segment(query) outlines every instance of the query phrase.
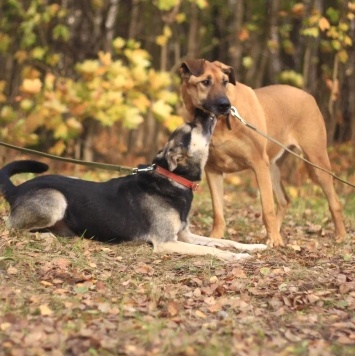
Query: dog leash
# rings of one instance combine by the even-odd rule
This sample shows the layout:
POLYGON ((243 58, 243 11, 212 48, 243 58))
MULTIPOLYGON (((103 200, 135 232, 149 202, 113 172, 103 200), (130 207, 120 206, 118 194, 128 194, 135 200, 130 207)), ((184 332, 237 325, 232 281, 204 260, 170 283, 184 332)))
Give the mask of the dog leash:
POLYGON ((355 188, 355 185, 352 184, 341 178, 333 173, 322 167, 315 164, 303 157, 294 152, 286 146, 277 140, 271 137, 257 129, 257 128, 243 119, 236 108, 237 107, 231 106, 230 112, 232 116, 236 117, 242 124, 249 128, 253 130, 260 135, 269 140, 275 143, 280 146, 288 152, 316 168, 321 170, 329 174, 335 178, 336 179, 352 187, 353 188, 355 188))
POLYGON ((0 141, 0 145, 22 152, 34 155, 41 156, 46 158, 53 159, 65 162, 77 164, 89 167, 97 168, 114 171, 117 171, 121 173, 125 172, 125 173, 134 175, 143 172, 155 171, 159 174, 171 179, 189 188, 193 191, 197 191, 199 184, 188 180, 169 171, 161 167, 154 164, 152 165, 138 165, 138 167, 134 168, 127 167, 110 164, 95 162, 86 161, 74 159, 66 158, 30 149, 23 148, 0 141))
POLYGON ((65 162, 72 163, 89 167, 97 168, 114 171, 118 171, 120 173, 124 173, 131 174, 137 169, 133 168, 104 163, 86 161, 68 158, 58 156, 26 148, 23 148, 13 145, 0 141, 0 145, 9 148, 22 152, 29 154, 40 156, 51 159, 53 159, 65 162))

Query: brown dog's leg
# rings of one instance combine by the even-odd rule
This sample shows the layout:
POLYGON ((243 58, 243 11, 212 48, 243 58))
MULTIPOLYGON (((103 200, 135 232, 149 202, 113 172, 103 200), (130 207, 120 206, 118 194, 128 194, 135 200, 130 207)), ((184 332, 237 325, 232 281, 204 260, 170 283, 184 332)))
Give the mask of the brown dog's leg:
MULTIPOLYGON (((346 231, 343 220, 342 209, 336 193, 334 187, 333 177, 327 173, 308 165, 307 167, 310 172, 311 177, 320 185, 328 201, 329 209, 330 210, 335 227, 335 233, 336 241, 339 242, 343 241, 346 235, 346 231)), ((331 171, 331 165, 326 151, 322 151, 306 152, 306 149, 303 147, 306 156, 308 160, 317 165, 331 171)))
POLYGON ((290 202, 290 200, 287 194, 281 181, 281 175, 279 166, 276 162, 274 163, 270 163, 270 171, 273 191, 276 199, 277 204, 276 219, 277 219, 278 231, 280 232, 281 227, 285 214, 290 202))
POLYGON ((213 227, 210 236, 216 238, 221 238, 224 236, 225 226, 226 226, 224 217, 223 208, 223 196, 224 192, 223 183, 223 173, 216 172, 216 171, 206 166, 205 170, 206 176, 210 191, 212 200, 213 214, 213 227))
POLYGON ((280 234, 278 224, 276 217, 274 206, 272 183, 269 168, 268 159, 264 158, 257 161, 253 162, 254 166, 252 168, 256 176, 257 182, 259 188, 261 200, 262 208, 262 214, 264 223, 267 231, 268 243, 271 246, 284 246, 284 243, 280 234))

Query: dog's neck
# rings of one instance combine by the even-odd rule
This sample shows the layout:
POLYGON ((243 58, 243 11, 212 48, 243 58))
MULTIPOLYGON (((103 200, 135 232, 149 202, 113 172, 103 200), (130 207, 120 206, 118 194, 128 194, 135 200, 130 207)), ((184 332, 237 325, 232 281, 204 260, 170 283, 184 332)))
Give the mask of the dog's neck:
POLYGON ((183 177, 174 173, 173 173, 166 169, 160 166, 156 166, 155 172, 172 180, 192 190, 193 191, 197 190, 199 184, 186 179, 183 177))
MULTIPOLYGON (((190 167, 185 167, 179 166, 171 173, 184 179, 187 181, 191 181, 191 183, 200 181, 201 179, 202 174, 202 170, 199 166, 198 169, 196 166, 190 167)), ((153 164, 154 164, 161 167, 170 173, 169 169, 168 164, 165 158, 157 158, 157 157, 153 160, 153 164)))

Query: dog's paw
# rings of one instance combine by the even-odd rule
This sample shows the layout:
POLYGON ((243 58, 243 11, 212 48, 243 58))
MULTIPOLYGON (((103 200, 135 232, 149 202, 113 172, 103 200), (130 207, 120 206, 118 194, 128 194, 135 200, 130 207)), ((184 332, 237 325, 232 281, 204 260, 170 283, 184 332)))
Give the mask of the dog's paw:
POLYGON ((235 254, 235 257, 237 260, 241 260, 250 259, 254 257, 248 253, 237 253, 239 254, 235 254))
POLYGON ((267 241, 267 246, 270 248, 284 247, 285 246, 284 242, 274 242, 270 240, 267 241))
POLYGON ((280 235, 280 237, 278 238, 269 238, 267 242, 267 246, 273 248, 280 247, 284 247, 285 245, 284 241, 283 240, 280 235))
POLYGON ((240 253, 236 254, 231 254, 233 255, 231 260, 230 261, 230 262, 234 262, 243 261, 244 260, 253 258, 253 256, 247 253, 240 253))
POLYGON ((236 253, 226 252, 222 252, 217 254, 216 253, 215 257, 223 261, 228 262, 235 262, 242 261, 248 259, 253 258, 253 256, 247 253, 236 253))
POLYGON ((261 251, 266 249, 269 247, 265 244, 250 244, 248 248, 248 251, 252 252, 257 251, 261 251))

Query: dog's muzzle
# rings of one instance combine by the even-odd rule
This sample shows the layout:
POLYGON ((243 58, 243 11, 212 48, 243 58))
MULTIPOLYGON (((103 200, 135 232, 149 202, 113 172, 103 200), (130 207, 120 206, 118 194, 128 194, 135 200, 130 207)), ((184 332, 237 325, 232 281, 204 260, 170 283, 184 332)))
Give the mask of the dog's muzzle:
POLYGON ((223 97, 216 100, 211 101, 203 104, 203 109, 217 116, 221 115, 225 115, 229 114, 231 106, 231 104, 228 98, 227 97, 223 97))

